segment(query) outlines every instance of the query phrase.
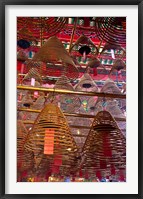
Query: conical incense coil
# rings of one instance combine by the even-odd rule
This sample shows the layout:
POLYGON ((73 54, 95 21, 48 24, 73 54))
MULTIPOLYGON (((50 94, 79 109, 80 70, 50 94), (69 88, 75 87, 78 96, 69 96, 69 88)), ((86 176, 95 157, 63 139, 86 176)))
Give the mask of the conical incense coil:
POLYGON ((38 116, 34 123, 33 127, 28 136, 27 143, 26 141, 25 147, 26 149, 34 152, 36 156, 39 156, 39 154, 44 154, 44 158, 46 158, 50 160, 51 164, 53 163, 53 160, 55 156, 60 155, 62 156, 62 165, 66 165, 70 167, 74 160, 75 154, 77 150, 77 147, 69 129, 67 122, 63 114, 60 109, 56 105, 52 104, 47 104, 38 116))
POLYGON ((28 151, 24 149, 24 145, 26 141, 28 133, 28 132, 24 125, 22 121, 18 121, 17 124, 17 163, 18 171, 22 172, 22 171, 31 169, 33 168, 34 160, 34 156, 33 152, 28 151))
MULTIPOLYGON (((113 80, 109 79, 107 79, 104 84, 100 91, 101 92, 106 93, 121 94, 121 90, 119 88, 115 83, 113 80)), ((111 98, 102 97, 98 97, 98 99, 96 103, 96 104, 100 101, 106 101, 110 99, 111 98)))
POLYGON ((125 49, 122 47, 121 47, 120 43, 119 45, 115 44, 112 44, 106 43, 103 48, 101 54, 105 52, 105 51, 114 50, 118 50, 122 51, 122 55, 123 53, 122 57, 125 53, 125 49))
POLYGON ((41 83, 42 79, 42 76, 41 76, 36 68, 31 68, 27 74, 25 76, 23 80, 24 81, 25 80, 34 78, 36 81, 40 81, 41 83))
POLYGON ((83 164, 84 168, 93 167, 94 170, 99 169, 105 169, 109 168, 113 165, 117 168, 121 166, 122 165, 126 166, 126 142, 125 138, 122 133, 117 124, 109 112, 105 111, 101 111, 96 115, 84 145, 83 149, 83 153, 85 156, 85 160, 83 164))
POLYGON ((116 61, 115 59, 111 70, 110 73, 114 70, 117 70, 118 71, 126 68, 126 65, 123 60, 120 59, 116 59, 116 61))
POLYGON ((48 63, 47 67, 46 65, 46 70, 44 71, 45 75, 52 76, 50 75, 55 76, 57 70, 55 65, 55 69, 53 69, 53 64, 56 64, 59 62, 62 64, 61 71, 63 75, 63 72, 66 76, 72 79, 74 79, 78 77, 79 73, 73 60, 70 56, 66 49, 64 47, 62 43, 58 38, 54 36, 55 37, 50 37, 47 41, 33 57, 31 61, 29 61, 28 66, 29 66, 34 62, 43 62, 47 64, 48 63), (52 63, 52 65, 50 69, 49 63, 52 63))
MULTIPOLYGON (((79 98, 77 96, 67 95, 61 94, 63 95, 57 94, 59 95, 55 94, 50 94, 49 93, 47 102, 51 101, 55 104, 58 104, 62 110, 63 111, 68 112, 72 112, 77 111, 80 107, 81 103, 79 98)), ((71 90, 73 91, 74 89, 68 78, 66 76, 62 75, 57 81, 55 84, 54 88, 56 89, 71 90)))
POLYGON ((26 107, 30 107, 33 103, 33 101, 29 93, 28 93, 24 96, 23 97, 21 103, 22 105, 26 107))
POLYGON ((91 39, 84 35, 81 35, 77 40, 72 46, 70 50, 71 51, 74 47, 74 46, 78 45, 82 45, 80 46, 88 44, 86 45, 91 46, 95 48, 96 50, 96 55, 98 52, 98 50, 94 43, 93 43, 91 39))
POLYGON ((118 104, 118 101, 116 100, 107 100, 106 102, 102 101, 98 102, 95 106, 94 112, 95 116, 96 114, 104 109, 110 113, 113 117, 125 118, 125 116, 120 108, 118 104), (104 103, 106 103, 105 105, 104 107, 104 103))
POLYGON ((88 62, 87 67, 94 68, 102 67, 103 68, 104 67, 101 63, 99 59, 96 58, 92 59, 92 60, 88 62))
MULTIPOLYGON (((76 86, 75 84, 75 90, 78 91, 94 92, 97 92, 98 90, 98 88, 96 84, 88 73, 88 72, 84 74, 83 75, 80 80, 77 84, 76 86)), ((92 97, 84 96, 80 96, 81 102, 81 107, 82 105, 84 109, 86 109, 88 105, 88 100, 92 97)), ((87 110, 86 111, 87 113, 87 110)))
POLYGON ((80 91, 96 92, 98 91, 98 88, 96 84, 88 73, 85 73, 81 78, 77 85, 75 86, 75 90, 80 91))
POLYGON ((99 39, 100 40, 104 41, 110 44, 117 45, 126 44, 126 18, 124 17, 97 17, 95 21, 95 30, 96 34, 99 39))
POLYGON ((63 63, 69 64, 73 66, 75 66, 75 65, 72 59, 69 54, 64 47, 62 43, 57 37, 53 36, 54 37, 50 37, 40 49, 37 53, 36 52, 32 59, 34 61, 41 61, 46 63, 49 62, 56 62, 62 60, 63 63))

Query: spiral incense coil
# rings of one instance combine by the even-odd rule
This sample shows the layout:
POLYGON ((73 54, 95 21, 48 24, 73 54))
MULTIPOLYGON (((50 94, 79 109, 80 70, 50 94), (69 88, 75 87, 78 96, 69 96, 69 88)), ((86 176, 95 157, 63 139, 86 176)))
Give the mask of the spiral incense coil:
POLYGON ((35 61, 41 61, 46 63, 51 62, 56 62, 62 60, 63 63, 69 64, 75 67, 75 65, 72 59, 69 54, 64 47, 62 43, 57 37, 53 36, 54 37, 50 37, 45 43, 33 57, 32 60, 35 61))
POLYGON ((93 44, 92 40, 84 35, 81 35, 77 40, 72 46, 70 50, 71 52, 72 50, 74 47, 74 46, 79 45, 77 46, 82 45, 80 46, 87 44, 89 46, 91 46, 95 48, 96 50, 95 54, 98 54, 98 49, 94 43, 93 44))
POLYGON ((112 165, 113 165, 117 168, 123 165, 125 166, 126 164, 126 155, 125 157, 126 151, 126 142, 125 138, 122 133, 117 124, 109 112, 105 111, 100 111, 95 117, 89 133, 83 147, 83 153, 85 157, 85 160, 83 164, 85 168, 92 167, 96 170, 97 169, 106 169, 112 165))
POLYGON ((115 44, 113 44, 105 43, 105 44, 102 50, 101 54, 106 52, 107 51, 111 50, 111 49, 115 50, 119 50, 123 52, 123 56, 124 55, 126 51, 125 50, 123 47, 121 47, 120 43, 119 45, 115 44))
MULTIPOLYGON (((59 107, 60 105, 61 110, 65 112, 71 112, 78 111, 80 107, 81 103, 79 98, 77 96, 67 95, 61 94, 63 95, 57 94, 50 94, 49 93, 47 102, 52 101, 52 103, 57 104, 59 107)), ((62 75, 57 81, 55 84, 54 89, 58 89, 69 90, 73 91, 74 89, 68 78, 66 76, 62 75)))
POLYGON ((67 167, 69 163, 69 166, 73 163, 77 148, 76 144, 69 129, 67 122, 63 114, 60 109, 56 105, 52 104, 47 104, 38 116, 28 136, 27 141, 25 144, 25 148, 30 151, 32 151, 38 156, 44 154, 43 158, 47 158, 52 164, 54 156, 61 155, 62 157, 62 165, 67 165, 67 167), (50 140, 48 141, 45 140, 50 140))
MULTIPOLYGON (((113 80, 109 79, 107 79, 104 84, 100 91, 101 92, 106 93, 121 94, 121 91, 118 86, 117 86, 113 80)), ((97 102, 96 100, 96 104, 100 101, 105 101, 112 100, 112 99, 104 97, 98 97, 97 102)))
POLYGON ((95 21, 95 30, 97 37, 101 40, 113 45, 119 45, 126 44, 126 25, 125 27, 126 22, 126 18, 124 17, 97 17, 95 21))
POLYGON ((35 40, 39 40, 39 39, 41 36, 41 31, 42 33, 42 39, 46 39, 50 37, 55 35, 63 29, 66 23, 66 18, 64 17, 18 17, 17 19, 18 35, 17 33, 18 38, 22 38, 34 41, 35 40))
POLYGON ((87 67, 94 68, 102 67, 103 68, 104 67, 101 63, 99 59, 95 58, 94 59, 88 62, 87 67))
POLYGON ((116 59, 116 61, 115 59, 111 70, 110 73, 114 70, 117 70, 118 71, 126 68, 126 65, 123 60, 120 59, 116 59))
POLYGON ((25 62, 28 58, 28 52, 23 51, 25 50, 20 50, 19 52, 18 50, 17 57, 17 61, 25 62))
POLYGON ((58 38, 54 36, 55 37, 50 37, 47 41, 33 57, 27 64, 29 68, 34 63, 36 63, 43 62, 47 64, 47 66, 43 68, 44 67, 40 67, 44 74, 48 76, 56 76, 56 74, 58 67, 56 67, 57 62, 59 62, 62 64, 60 70, 62 75, 64 73, 67 77, 71 79, 75 79, 78 78, 79 74, 78 70, 73 60, 70 56, 69 54, 64 47, 62 43, 58 38), (51 64, 53 65, 48 65, 51 64))
POLYGON ((42 80, 42 76, 41 76, 36 68, 31 68, 27 74, 25 76, 23 80, 23 81, 29 79, 33 78, 37 81, 41 82, 42 80))
POLYGON ((23 96, 21 103, 22 105, 26 107, 30 107, 33 103, 33 101, 29 93, 27 93, 27 94, 23 96))
POLYGON ((34 159, 33 159, 34 157, 33 152, 30 152, 24 149, 24 145, 26 141, 28 132, 24 125, 22 121, 18 121, 17 124, 17 163, 18 171, 23 172, 21 171, 32 169, 33 167, 34 159))
POLYGON ((84 91, 93 92, 97 92, 98 90, 98 88, 96 84, 88 73, 85 73, 81 78, 77 85, 75 86, 75 90, 78 91, 84 91))
MULTIPOLYGON (((118 101, 116 100, 108 100, 107 99, 106 104, 105 108, 107 112, 108 111, 113 117, 125 118, 125 116, 120 108, 118 104, 118 101)), ((95 105, 94 110, 95 112, 94 113, 95 115, 99 112, 103 110, 104 107, 103 106, 104 101, 101 101, 99 102, 95 105)))

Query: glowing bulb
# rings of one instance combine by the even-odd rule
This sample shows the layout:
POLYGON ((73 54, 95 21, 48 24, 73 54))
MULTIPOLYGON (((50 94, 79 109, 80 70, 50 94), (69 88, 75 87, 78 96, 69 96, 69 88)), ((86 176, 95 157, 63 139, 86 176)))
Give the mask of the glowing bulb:
POLYGON ((69 151, 71 151, 71 148, 66 149, 69 151))
POLYGON ((80 133, 79 128, 77 131, 78 136, 80 133))

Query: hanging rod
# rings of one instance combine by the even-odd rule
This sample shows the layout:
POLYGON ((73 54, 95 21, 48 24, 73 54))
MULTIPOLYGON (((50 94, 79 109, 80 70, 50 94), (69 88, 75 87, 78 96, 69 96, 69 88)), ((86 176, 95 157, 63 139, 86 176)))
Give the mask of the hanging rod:
POLYGON ((76 95, 89 96, 107 97, 112 98, 118 98, 125 99, 126 97, 126 95, 124 94, 114 94, 110 93, 96 92, 75 91, 66 90, 62 89, 48 88, 39 87, 25 86, 18 85, 17 88, 17 89, 24 90, 37 91, 46 92, 50 92, 64 94, 72 94, 76 95))
MULTIPOLYGON (((82 114, 76 113, 69 113, 63 112, 65 116, 81 117, 84 118, 95 118, 95 115, 82 114)), ((19 111, 23 111, 36 113, 40 113, 42 111, 40 110, 33 109, 21 108, 16 109, 19 111)), ((126 118, 121 118, 115 117, 113 118, 117 121, 126 121, 126 118)))

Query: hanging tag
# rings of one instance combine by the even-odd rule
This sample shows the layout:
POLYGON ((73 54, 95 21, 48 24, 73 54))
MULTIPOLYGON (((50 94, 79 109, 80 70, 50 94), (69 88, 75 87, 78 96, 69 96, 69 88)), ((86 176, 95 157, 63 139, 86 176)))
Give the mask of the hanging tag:
POLYGON ((35 79, 33 78, 31 78, 31 86, 35 86, 35 79))
POLYGON ((115 50, 111 49, 111 55, 114 60, 115 58, 115 56, 114 51, 115 50))
POLYGON ((55 131, 52 129, 46 129, 45 131, 44 146, 44 154, 45 154, 49 155, 54 153, 54 135, 55 131))

